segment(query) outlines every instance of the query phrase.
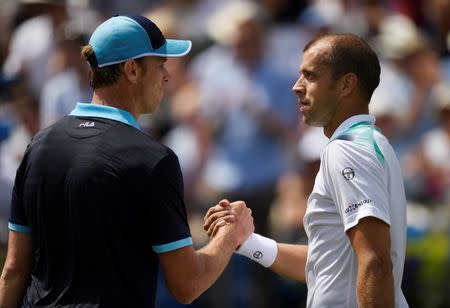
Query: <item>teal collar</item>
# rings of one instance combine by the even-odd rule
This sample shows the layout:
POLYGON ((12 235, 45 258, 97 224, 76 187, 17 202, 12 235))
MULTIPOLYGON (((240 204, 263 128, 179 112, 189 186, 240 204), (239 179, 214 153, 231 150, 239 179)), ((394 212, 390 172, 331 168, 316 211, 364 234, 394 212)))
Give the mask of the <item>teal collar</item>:
POLYGON ((127 111, 113 107, 95 104, 77 103, 75 108, 69 115, 73 116, 88 117, 95 117, 109 119, 121 122, 128 125, 139 129, 138 124, 132 115, 127 111))
POLYGON ((330 139, 330 141, 334 140, 348 129, 353 126, 355 126, 359 125, 363 123, 367 125, 374 125, 375 121, 375 117, 371 115, 365 114, 359 114, 361 115, 356 115, 351 117, 347 119, 343 122, 340 125, 335 131, 330 139))

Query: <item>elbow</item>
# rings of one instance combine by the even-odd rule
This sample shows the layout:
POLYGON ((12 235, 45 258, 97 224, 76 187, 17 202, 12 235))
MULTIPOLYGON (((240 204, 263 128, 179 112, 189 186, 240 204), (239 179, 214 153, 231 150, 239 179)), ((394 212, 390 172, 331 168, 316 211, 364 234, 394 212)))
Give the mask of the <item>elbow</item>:
POLYGON ((392 276, 393 266, 390 256, 385 257, 379 256, 372 256, 368 258, 364 265, 364 267, 368 273, 371 273, 377 275, 375 276, 385 277, 392 276))
POLYGON ((27 268, 22 267, 18 266, 15 264, 10 262, 6 262, 3 269, 1 276, 1 279, 7 281, 14 281, 27 279, 29 272, 27 268))
POLYGON ((180 303, 186 305, 191 304, 196 298, 197 297, 193 296, 190 294, 184 293, 186 294, 172 294, 172 295, 175 299, 176 300, 180 303))
POLYGON ((179 302, 183 304, 190 304, 200 295, 199 292, 195 286, 191 283, 186 283, 181 286, 175 287, 170 288, 169 290, 172 296, 179 302))

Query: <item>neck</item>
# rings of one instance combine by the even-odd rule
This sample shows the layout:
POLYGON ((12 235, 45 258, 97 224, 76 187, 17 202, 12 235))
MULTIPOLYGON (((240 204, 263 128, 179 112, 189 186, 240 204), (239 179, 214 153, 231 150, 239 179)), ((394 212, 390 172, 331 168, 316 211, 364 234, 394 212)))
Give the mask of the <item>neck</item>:
POLYGON ((329 123, 329 124, 324 127, 324 133, 329 139, 336 130, 344 121, 353 116, 361 114, 369 114, 368 104, 364 102, 360 102, 352 106, 348 106, 348 108, 340 108, 340 112, 337 112, 333 119, 329 123))
POLYGON ((99 88, 94 90, 93 97, 91 102, 92 104, 103 105, 118 108, 130 112, 133 117, 137 119, 139 115, 138 111, 136 107, 137 105, 134 96, 131 92, 124 88, 117 85, 113 85, 111 86, 99 88))

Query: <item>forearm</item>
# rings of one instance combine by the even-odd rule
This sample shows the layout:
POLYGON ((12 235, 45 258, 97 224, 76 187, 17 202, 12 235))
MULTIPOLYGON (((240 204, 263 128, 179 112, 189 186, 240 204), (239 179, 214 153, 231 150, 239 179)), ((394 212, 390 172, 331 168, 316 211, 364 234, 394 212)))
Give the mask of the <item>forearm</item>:
POLYGON ((234 251, 237 244, 226 232, 218 232, 218 234, 212 238, 208 244, 202 248, 196 251, 190 246, 159 255, 162 264, 168 288, 173 297, 183 304, 190 303, 199 296, 215 282, 223 271, 230 259, 234 251))
POLYGON ((8 241, 8 248, 7 255, 0 279, 0 308, 17 308, 22 299, 31 271, 31 257, 32 253, 31 234, 25 233, 10 231, 8 241))
POLYGON ((8 269, 7 266, 5 266, 1 275, 0 280, 0 307, 5 308, 13 308, 18 307, 21 300, 23 296, 27 281, 28 277, 28 274, 8 269))
POLYGON ((305 269, 307 257, 307 253, 308 249, 306 245, 282 244, 278 243, 278 253, 276 258, 270 269, 279 274, 294 280, 304 282, 306 278, 305 273, 305 269))
POLYGON ((224 216, 214 211, 215 206, 209 210, 205 219, 217 228, 214 232, 209 232, 209 228, 205 228, 211 237, 209 243, 204 247, 196 251, 190 246, 178 249, 165 253, 159 255, 166 279, 167 285, 172 295, 179 301, 183 303, 189 303, 199 296, 216 281, 225 268, 238 245, 244 242, 254 230, 253 219, 251 215, 251 210, 247 208, 244 202, 238 201, 231 203, 225 199, 219 202, 216 208, 230 208, 224 216), (226 220, 230 215, 233 216, 232 224, 226 220))
POLYGON ((229 262, 237 245, 230 244, 225 236, 221 237, 219 236, 214 238, 205 246, 196 252, 199 266, 196 276, 195 283, 197 287, 197 295, 194 297, 197 297, 210 287, 219 277, 222 273, 229 262))
POLYGON ((377 307, 388 308, 394 307, 395 300, 394 299, 394 293, 392 269, 392 265, 389 261, 384 262, 373 260, 358 265, 357 292, 359 307, 364 308, 373 308, 377 307))

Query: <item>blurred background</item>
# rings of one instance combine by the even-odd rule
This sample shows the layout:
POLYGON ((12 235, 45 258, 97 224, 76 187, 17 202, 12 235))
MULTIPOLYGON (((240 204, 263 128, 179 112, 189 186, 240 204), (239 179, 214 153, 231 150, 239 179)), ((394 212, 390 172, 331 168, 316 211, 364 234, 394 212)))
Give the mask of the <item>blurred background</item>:
MULTIPOLYGON (((0 224, 1 259, 5 253, 11 192, 16 170, 26 147, 33 135, 69 113, 77 102, 90 102, 91 91, 87 83, 87 64, 80 60, 80 47, 88 42, 90 35, 98 24, 115 14, 138 14, 147 16, 159 25, 166 37, 193 40, 193 50, 188 57, 171 59, 166 63, 171 79, 166 88, 167 96, 156 114, 143 116, 138 120, 142 129, 174 150, 179 157, 184 177, 188 214, 195 245, 201 246, 208 240, 201 226, 207 209, 222 198, 244 199, 253 211, 257 232, 283 242, 306 243, 302 222, 308 196, 311 191, 319 164, 319 154, 327 141, 321 130, 301 124, 296 99, 290 91, 296 79, 305 43, 321 33, 348 32, 363 36, 378 53, 382 63, 381 83, 370 102, 370 110, 385 135, 389 138, 401 161, 408 202, 408 239, 403 288, 410 307, 450 308, 450 0, 169 0, 165 1, 137 0, 1 0, 0 23, 0 224)), ((215 285, 191 305, 178 305, 168 293, 161 276, 156 307, 304 307, 307 293, 305 285, 282 278, 240 256, 234 256, 224 274, 215 285)))

